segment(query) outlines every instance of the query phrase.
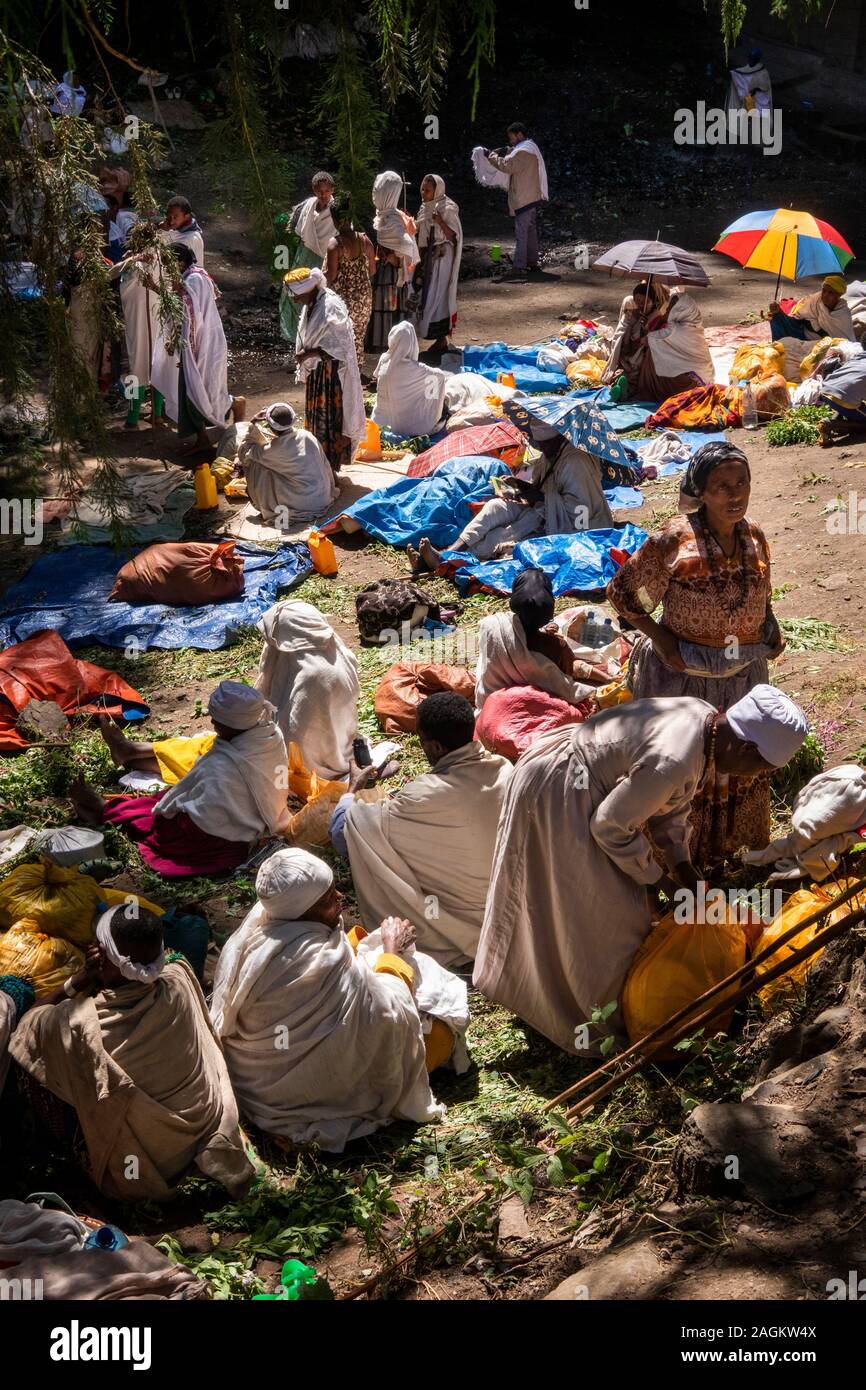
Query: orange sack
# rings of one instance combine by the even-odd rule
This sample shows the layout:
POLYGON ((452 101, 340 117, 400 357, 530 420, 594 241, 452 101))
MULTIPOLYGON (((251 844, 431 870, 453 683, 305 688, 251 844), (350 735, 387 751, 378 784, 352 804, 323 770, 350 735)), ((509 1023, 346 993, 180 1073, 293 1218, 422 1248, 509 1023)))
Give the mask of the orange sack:
POLYGON ((113 672, 75 658, 57 631, 45 631, 7 648, 0 654, 0 750, 25 749, 29 741, 15 728, 18 715, 32 699, 56 702, 69 718, 74 714, 105 714, 118 719, 126 710, 148 715, 149 707, 140 694, 113 672))
POLYGON ((377 688, 374 707, 380 726, 385 733, 415 732, 417 708, 427 696, 444 691, 454 692, 473 702, 475 690, 474 676, 463 668, 444 664, 399 662, 390 667, 377 688))
POLYGON ((109 600, 136 604, 162 603, 173 606, 200 606, 235 598, 242 594, 244 587, 243 558, 235 553, 234 540, 220 543, 192 542, 155 544, 142 551, 119 570, 109 600))

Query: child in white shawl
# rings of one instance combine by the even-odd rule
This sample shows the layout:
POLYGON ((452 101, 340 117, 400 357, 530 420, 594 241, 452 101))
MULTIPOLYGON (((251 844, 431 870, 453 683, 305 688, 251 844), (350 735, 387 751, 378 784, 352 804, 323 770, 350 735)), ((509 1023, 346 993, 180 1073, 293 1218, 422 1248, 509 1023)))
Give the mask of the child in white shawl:
POLYGON ((439 427, 442 416, 448 373, 419 363, 419 346, 415 328, 407 320, 393 326, 388 337, 388 350, 381 357, 374 373, 377 384, 377 395, 371 418, 378 424, 403 437, 434 434, 439 427))
MULTIPOLYGON (((288 220, 288 230, 296 239, 288 268, 322 268, 326 256, 329 243, 336 233, 333 217, 333 201, 335 190, 335 182, 332 175, 323 170, 315 173, 311 182, 313 195, 295 206, 288 220)), ((281 288, 279 307, 280 330, 283 337, 294 344, 296 338, 300 308, 284 284, 281 288)))
POLYGON ((264 639, 255 685, 259 692, 276 706, 277 722, 290 749, 294 743, 306 768, 329 780, 342 780, 347 776, 352 754, 352 743, 357 731, 357 704, 360 694, 356 658, 315 606, 300 600, 289 599, 270 608, 257 625, 264 639))
POLYGON ((424 251, 423 282, 417 327, 420 338, 434 338, 433 350, 445 351, 448 347, 448 336, 457 319, 457 290, 463 243, 463 233, 457 204, 446 195, 444 180, 439 176, 427 174, 421 184, 422 201, 416 221, 418 246, 424 251))

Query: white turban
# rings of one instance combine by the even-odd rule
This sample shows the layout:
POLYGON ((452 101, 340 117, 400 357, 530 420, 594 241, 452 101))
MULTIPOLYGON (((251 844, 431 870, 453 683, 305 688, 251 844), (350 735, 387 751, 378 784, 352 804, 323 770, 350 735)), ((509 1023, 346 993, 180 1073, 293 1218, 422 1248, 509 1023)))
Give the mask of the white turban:
POLYGON ((246 731, 264 722, 274 714, 274 706, 261 695, 255 688, 236 681, 223 680, 211 695, 208 704, 208 714, 217 722, 235 730, 246 731))
POLYGON ((155 960, 148 964, 140 964, 121 954, 114 939, 112 928, 113 917, 119 910, 122 914, 123 909, 118 905, 104 912, 98 920, 95 931, 96 939, 106 956, 126 980, 152 984, 163 971, 165 964, 165 953, 163 948, 155 960))
POLYGON ((256 891, 264 917, 287 921, 303 920, 306 912, 323 897, 333 883, 333 872, 327 863, 301 848, 287 848, 276 852, 261 866, 256 879, 256 891))
POLYGON ((292 428, 296 417, 294 409, 288 404, 284 402, 276 402, 266 412, 265 419, 270 429, 277 434, 286 432, 292 428), (274 419, 274 415, 277 411, 288 414, 287 422, 274 419))
POLYGON ((302 277, 294 270, 287 273, 284 277, 284 283, 293 295, 301 295, 307 293, 315 288, 325 288, 327 283, 326 278, 321 269, 314 267, 309 269, 306 275, 302 277))
POLYGON ((727 723, 738 737, 754 744, 765 761, 777 767, 782 767, 792 758, 802 744, 808 731, 806 716, 797 704, 780 690, 768 684, 758 684, 726 712, 727 723))

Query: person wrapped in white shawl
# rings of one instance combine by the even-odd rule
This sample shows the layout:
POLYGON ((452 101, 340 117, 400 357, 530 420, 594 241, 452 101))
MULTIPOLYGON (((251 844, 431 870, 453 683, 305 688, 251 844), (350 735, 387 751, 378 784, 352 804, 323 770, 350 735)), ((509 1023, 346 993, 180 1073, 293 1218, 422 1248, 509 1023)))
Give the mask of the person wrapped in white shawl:
MULTIPOLYGON (((287 220, 287 228, 289 233, 290 259, 288 266, 282 264, 281 269, 310 268, 322 268, 326 257, 329 243, 337 232, 333 217, 333 202, 335 190, 335 179, 326 171, 322 170, 314 174, 311 183, 313 195, 295 206, 287 220)), ((279 307, 280 330, 283 337, 293 343, 296 339, 300 307, 284 284, 281 288, 279 307)))
POLYGON ((260 1128, 299 1144, 315 1144, 330 1152, 342 1152, 347 1142, 372 1133, 396 1118, 424 1124, 445 1114, 432 1095, 427 1072, 431 1061, 442 1062, 469 1020, 465 984, 449 976, 421 957, 411 958, 412 927, 393 918, 383 922, 377 947, 355 955, 355 940, 342 932, 342 898, 334 887, 332 871, 323 861, 300 849, 278 850, 260 869, 256 882, 258 902, 223 949, 214 981, 211 1017, 222 1046, 241 1112, 260 1128), (421 1011, 427 1002, 438 1012, 425 1037, 421 1011))
POLYGON ((403 188, 403 181, 400 175, 394 171, 385 171, 375 179, 371 196, 376 210, 373 223, 377 245, 395 254, 398 260, 397 287, 407 284, 414 266, 419 262, 419 251, 416 239, 409 230, 409 221, 398 208, 403 188))
POLYGON ((320 517, 338 497, 338 491, 331 468, 318 440, 308 431, 295 425, 295 411, 286 403, 278 402, 254 416, 250 429, 238 448, 238 459, 246 478, 248 498, 265 523, 284 531, 300 523, 320 517), (266 434, 258 422, 271 432, 266 434))
POLYGON ((161 332, 155 345, 151 371, 151 382, 164 396, 167 416, 177 422, 179 437, 195 440, 196 447, 208 443, 204 428, 209 425, 223 425, 233 402, 227 387, 228 348, 217 305, 217 291, 214 282, 204 269, 194 264, 190 249, 181 243, 174 251, 183 269, 181 287, 184 315, 182 338, 178 350, 170 351, 165 334, 161 332))
MULTIPOLYGON (((673 394, 689 385, 713 383, 715 374, 711 356, 705 337, 700 309, 690 294, 676 290, 671 298, 663 326, 649 332, 646 338, 653 375, 663 384, 666 394, 673 394), (676 379, 692 375, 700 380, 695 382, 676 384, 676 379), (667 388, 673 384, 673 391, 667 388)), ((644 398, 664 400, 657 387, 655 393, 644 398)), ((645 375, 642 370, 640 390, 653 389, 644 385, 645 375)), ((648 364, 646 358, 642 367, 648 364)))
POLYGON ((423 179, 421 185, 422 201, 416 221, 418 247, 424 252, 421 301, 416 320, 418 334, 423 339, 436 339, 435 347, 446 348, 449 333, 456 322, 458 281, 463 245, 463 232, 457 204, 446 195, 444 180, 439 176, 430 174, 423 179))
POLYGON ((555 602, 549 576, 542 570, 526 569, 515 578, 509 603, 510 611, 489 615, 479 624, 479 656, 476 673, 476 711, 481 710, 488 696, 498 690, 521 686, 531 686, 574 705, 593 691, 593 687, 576 682, 573 675, 574 658, 565 639, 547 629, 554 616, 555 602))
POLYGON ((318 440, 334 472, 350 464, 355 445, 365 435, 366 423, 362 388, 352 323, 344 302, 328 287, 322 270, 298 268, 287 273, 283 282, 301 306, 296 343, 296 378, 305 383, 305 426, 318 440))
POLYGON ((409 321, 401 321, 390 330, 387 350, 381 357, 374 373, 377 384, 377 394, 371 417, 376 423, 399 436, 410 437, 434 434, 440 428, 449 373, 420 363, 418 338, 414 327, 409 321))
POLYGON ((817 774, 796 794, 791 813, 791 830, 787 835, 773 840, 763 849, 744 851, 744 862, 751 865, 774 865, 770 879, 796 879, 807 875, 819 882, 836 873, 842 855, 863 837, 866 830, 866 770, 857 764, 844 764, 817 774))
POLYGON ((809 351, 808 345, 826 337, 855 341, 857 336, 850 306, 845 297, 848 286, 842 274, 830 274, 825 277, 820 289, 796 302, 786 314, 776 301, 769 308, 772 339, 784 347, 786 376, 788 380, 797 380, 799 366, 809 351))
POLYGON ((357 733, 357 703, 361 693, 355 657, 317 608, 302 600, 290 599, 271 607, 256 624, 264 639, 255 685, 258 691, 275 706, 277 723, 290 750, 294 744, 306 769, 332 781, 346 779, 351 761, 353 740, 357 733))

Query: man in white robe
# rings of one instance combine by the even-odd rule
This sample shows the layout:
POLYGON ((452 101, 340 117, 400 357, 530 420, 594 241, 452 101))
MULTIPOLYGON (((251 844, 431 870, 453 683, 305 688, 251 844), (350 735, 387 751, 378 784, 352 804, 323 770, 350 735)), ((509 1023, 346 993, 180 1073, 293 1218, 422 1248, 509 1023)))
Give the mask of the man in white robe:
POLYGON ((346 936, 342 929, 342 898, 334 887, 332 870, 324 862, 299 848, 278 851, 262 865, 256 880, 257 904, 223 949, 215 977, 211 1013, 242 1113, 260 1128, 299 1144, 313 1143, 330 1152, 341 1152, 347 1142, 372 1133, 396 1118, 424 1124, 445 1113, 431 1093, 427 1070, 447 1059, 469 1020, 465 985, 412 950, 413 931, 409 923, 392 917, 381 923, 380 950, 354 953, 359 931, 346 936))
POLYGON ((238 447, 238 458, 247 482, 247 496, 265 523, 285 531, 299 524, 320 517, 338 497, 339 491, 334 481, 333 472, 316 438, 308 431, 296 425, 294 410, 287 403, 278 402, 255 416, 243 442, 238 447), (271 433, 266 435, 258 425, 260 420, 271 433))
MULTIPOLYGON (((472 982, 483 994, 508 1008, 563 1049, 587 1056, 594 1011, 619 1001, 629 967, 653 920, 648 889, 662 889, 671 899, 679 886, 694 892, 699 880, 689 856, 691 802, 706 779, 719 773, 746 777, 786 763, 801 744, 809 727, 801 710, 777 688, 759 684, 721 716, 707 702, 689 697, 642 699, 601 712, 582 725, 564 727, 538 739, 518 762, 504 801, 482 933, 472 982), (666 873, 655 856, 654 846, 669 867, 666 873)), ((621 1013, 616 1009, 607 1020, 606 1028, 621 1036, 621 1013)))
MULTIPOLYGON (((130 375, 126 380, 128 406, 126 429, 137 429, 142 405, 151 381, 151 367, 154 353, 162 332, 159 316, 159 295, 156 288, 165 274, 158 252, 154 249, 139 255, 127 255, 107 272, 110 281, 120 278, 120 295, 130 375)), ((153 419, 163 422, 164 401, 161 393, 155 392, 153 419)))
MULTIPOLYGON (((387 909, 405 917, 415 926, 420 947, 445 967, 464 965, 475 957, 483 915, 501 805, 513 771, 509 761, 487 752, 474 740, 474 711, 464 697, 444 692, 427 697, 417 708, 417 733, 432 770, 409 783, 387 800, 374 802, 355 801, 352 791, 338 803, 331 821, 331 838, 339 850, 347 850, 362 919, 366 927, 376 927, 387 909)), ((350 781, 350 788, 362 785, 356 774, 350 781)))

